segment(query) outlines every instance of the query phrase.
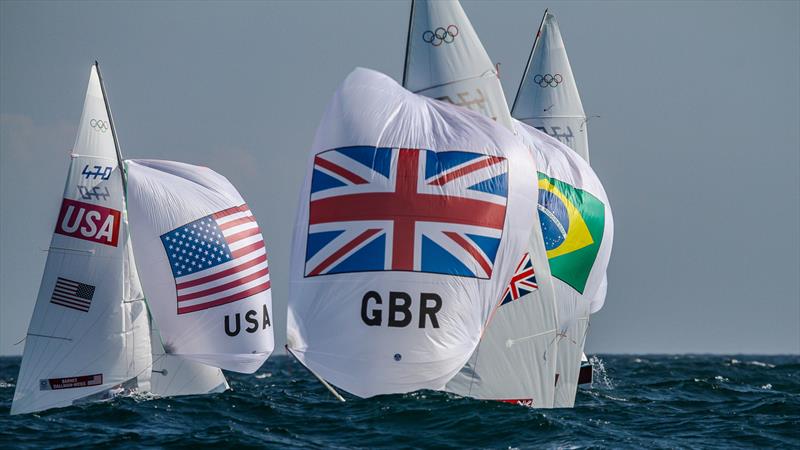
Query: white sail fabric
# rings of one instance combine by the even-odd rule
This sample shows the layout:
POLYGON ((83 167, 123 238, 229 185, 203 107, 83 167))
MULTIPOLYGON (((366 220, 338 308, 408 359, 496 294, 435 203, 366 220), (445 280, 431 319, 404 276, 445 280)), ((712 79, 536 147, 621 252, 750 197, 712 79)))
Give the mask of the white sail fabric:
POLYGON ((516 122, 520 136, 534 149, 539 173, 539 216, 555 289, 558 311, 560 337, 558 342, 557 377, 554 407, 571 407, 574 403, 589 314, 602 307, 606 290, 606 272, 610 256, 613 238, 613 220, 608 199, 601 183, 587 162, 576 153, 555 139, 521 122, 516 122))
POLYGON ((355 69, 337 90, 321 121, 311 153, 296 222, 291 263, 287 338, 288 346, 303 364, 336 386, 361 397, 442 388, 466 362, 476 345, 483 327, 512 274, 534 222, 536 186, 529 174, 534 172, 533 158, 516 135, 477 113, 412 94, 384 75, 367 69, 355 69))
MULTIPOLYGON (((537 222, 527 244, 513 262, 518 268, 498 303, 498 307, 484 332, 479 345, 466 365, 446 386, 447 391, 476 398, 513 401, 544 408, 552 406, 556 354, 555 350, 556 322, 554 293, 540 228, 537 222)), ((510 113, 495 69, 458 1, 441 2, 415 1, 412 5, 412 16, 409 31, 405 75, 405 86, 422 95, 468 107, 511 128, 510 113), (434 24, 453 24, 436 28, 434 24)))
POLYGON ((585 160, 589 161, 587 129, 587 121, 574 77, 555 16, 546 10, 512 109, 512 116, 554 137, 574 150, 585 160))
POLYGON ((141 349, 149 346, 146 324, 146 313, 134 288, 129 287, 128 234, 124 219, 124 201, 122 181, 109 119, 96 67, 92 66, 91 72, 77 139, 74 147, 62 201, 36 303, 27 334, 22 363, 11 409, 12 415, 107 398, 116 392, 137 388, 138 376, 145 384, 150 364, 150 352, 141 349))
POLYGON ((128 170, 128 206, 134 252, 142 281, 153 317, 158 326, 167 353, 208 365, 238 372, 251 373, 257 370, 274 349, 269 271, 264 241, 254 217, 236 189, 227 179, 207 168, 169 161, 130 160, 126 162, 128 170))
POLYGON ((150 382, 150 392, 160 397, 205 394, 223 392, 230 388, 221 369, 203 364, 174 355, 165 353, 158 331, 154 326, 151 330, 151 336, 153 360, 152 371, 150 382))
POLYGON ((403 86, 416 93, 471 109, 495 120, 511 130, 510 112, 496 70, 465 13, 457 0, 436 1, 416 0, 412 4, 411 22, 409 28, 403 86))

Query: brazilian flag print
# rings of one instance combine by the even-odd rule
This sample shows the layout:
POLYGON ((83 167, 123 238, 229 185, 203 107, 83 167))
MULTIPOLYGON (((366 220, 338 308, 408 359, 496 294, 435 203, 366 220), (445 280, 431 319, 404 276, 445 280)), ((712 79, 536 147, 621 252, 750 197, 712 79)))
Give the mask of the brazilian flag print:
POLYGON ((539 216, 552 275, 570 286, 582 294, 598 253, 603 235, 605 220, 605 206, 599 199, 585 191, 574 187, 566 183, 539 173, 539 195, 538 204, 539 216))

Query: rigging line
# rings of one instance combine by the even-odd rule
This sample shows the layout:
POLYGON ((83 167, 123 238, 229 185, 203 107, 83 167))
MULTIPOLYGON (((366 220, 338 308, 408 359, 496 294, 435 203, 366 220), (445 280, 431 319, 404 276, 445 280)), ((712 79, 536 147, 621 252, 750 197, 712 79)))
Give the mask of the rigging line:
POLYGON ((454 84, 466 81, 483 78, 488 73, 495 73, 493 68, 485 71, 478 75, 456 80, 451 81, 431 86, 415 91, 412 93, 419 94, 425 91, 434 89, 454 84))
POLYGON ((519 342, 537 337, 549 334, 557 331, 556 329, 553 329, 549 330, 532 335, 515 339, 510 339, 506 341, 506 347, 509 348, 515 344, 519 342))
POLYGON ((61 337, 57 336, 45 335, 33 333, 27 333, 26 337, 17 342, 15 345, 19 344, 27 338, 27 336, 33 336, 47 338, 63 340, 68 341, 72 341, 72 339, 70 338, 61 337))
POLYGON ((538 43, 549 9, 546 9, 544 13, 539 27, 527 62, 521 78, 515 98, 511 108, 512 114, 515 108, 516 108, 520 93, 529 71, 536 47, 538 43))
POLYGON ((292 351, 286 344, 285 346, 286 351, 287 349, 287 353, 291 354, 297 361, 299 363, 305 368, 325 386, 339 401, 343 402, 347 401, 338 393, 334 387, 327 382, 313 370, 301 362, 297 356, 292 351))
POLYGON ((412 0, 411 4, 409 22, 407 36, 405 56, 404 67, 402 81, 402 86, 406 87, 407 80, 408 74, 408 68, 411 40, 413 21, 415 5, 415 0, 412 0))

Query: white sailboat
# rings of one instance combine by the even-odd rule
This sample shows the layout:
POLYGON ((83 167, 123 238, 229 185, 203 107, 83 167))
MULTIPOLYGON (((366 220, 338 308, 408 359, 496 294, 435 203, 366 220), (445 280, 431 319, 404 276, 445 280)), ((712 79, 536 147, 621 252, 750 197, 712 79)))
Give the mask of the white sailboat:
MULTIPOLYGON (((516 402, 542 408, 552 407, 554 395, 553 385, 557 356, 555 347, 557 323, 554 293, 541 230, 537 219, 524 251, 513 257, 516 270, 501 298, 495 299, 497 308, 485 329, 478 347, 462 370, 447 385, 445 390, 469 397, 516 402)), ((514 129, 504 94, 494 66, 458 1, 413 1, 409 29, 404 80, 405 87, 421 94, 469 108, 495 120, 510 129, 514 129), (442 33, 447 39, 435 46, 429 30, 434 30, 433 39, 442 33), (442 32, 450 29, 458 31, 457 35, 442 32)))
POLYGON ((536 218, 535 181, 525 173, 535 173, 532 156, 513 133, 477 113, 413 94, 383 74, 359 68, 344 81, 329 104, 318 129, 312 149, 296 221, 291 262, 287 336, 289 350, 319 377, 359 397, 441 388, 464 366, 476 347, 483 328, 514 271, 536 218))
POLYGON ((116 133, 97 63, 92 66, 76 141, 73 148, 63 197, 36 303, 25 340, 25 349, 10 414, 22 414, 79 403, 104 400, 125 392, 150 392, 159 396, 202 394, 227 389, 227 383, 220 369, 186 361, 164 353, 156 325, 149 319, 145 297, 139 279, 131 245, 125 199, 125 180, 116 133))
MULTIPOLYGON (((569 147, 588 163, 589 159, 587 119, 582 104, 577 86, 555 16, 546 9, 541 22, 512 109, 513 117, 557 139, 569 147)), ((583 351, 590 314, 601 308, 605 298, 605 290, 600 294, 582 296, 584 304, 580 309, 572 330, 561 339, 559 348, 565 352, 559 368, 560 378, 557 384, 557 406, 571 406, 574 402, 574 387, 578 380, 591 384, 592 368, 583 351), (576 363, 580 369, 574 369, 576 363)), ((603 286, 607 284, 603 271, 603 286)))

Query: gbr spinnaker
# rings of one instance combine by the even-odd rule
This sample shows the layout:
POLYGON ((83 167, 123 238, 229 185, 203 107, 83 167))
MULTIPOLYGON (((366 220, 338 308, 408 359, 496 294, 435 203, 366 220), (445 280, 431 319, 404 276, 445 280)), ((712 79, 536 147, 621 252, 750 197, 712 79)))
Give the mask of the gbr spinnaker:
POLYGON ((135 286, 135 271, 130 255, 122 175, 115 138, 97 67, 92 67, 77 138, 72 151, 66 184, 36 303, 27 334, 22 362, 10 414, 25 413, 106 398, 128 389, 149 390, 151 358, 146 304, 135 286))
MULTIPOLYGON (((465 366, 446 386, 447 391, 476 398, 519 402, 536 407, 547 408, 553 405, 557 351, 555 346, 557 323, 554 293, 540 226, 536 219, 529 238, 510 262, 516 268, 500 298, 494 299, 497 306, 485 328, 479 345, 465 366)), ((404 83, 406 87, 421 94, 469 108, 497 121, 510 129, 514 129, 500 82, 494 66, 458 1, 413 1, 409 30, 404 83), (449 37, 441 42, 430 42, 429 29, 449 37), (458 29, 457 36, 446 31, 458 29)))
POLYGON ((313 145, 296 221, 291 262, 287 336, 288 348, 306 366, 332 384, 360 397, 441 388, 463 367, 477 345, 482 329, 512 274, 535 220, 535 187, 533 158, 516 136, 493 121, 475 113, 411 93, 383 74, 358 68, 341 85, 326 109, 313 145))
POLYGON ((208 168, 170 161, 148 160, 127 160, 128 204, 134 253, 139 264, 139 274, 148 297, 150 309, 157 324, 167 353, 210 366, 246 373, 255 372, 274 350, 269 269, 264 240, 254 216, 237 190, 226 178, 208 168))

